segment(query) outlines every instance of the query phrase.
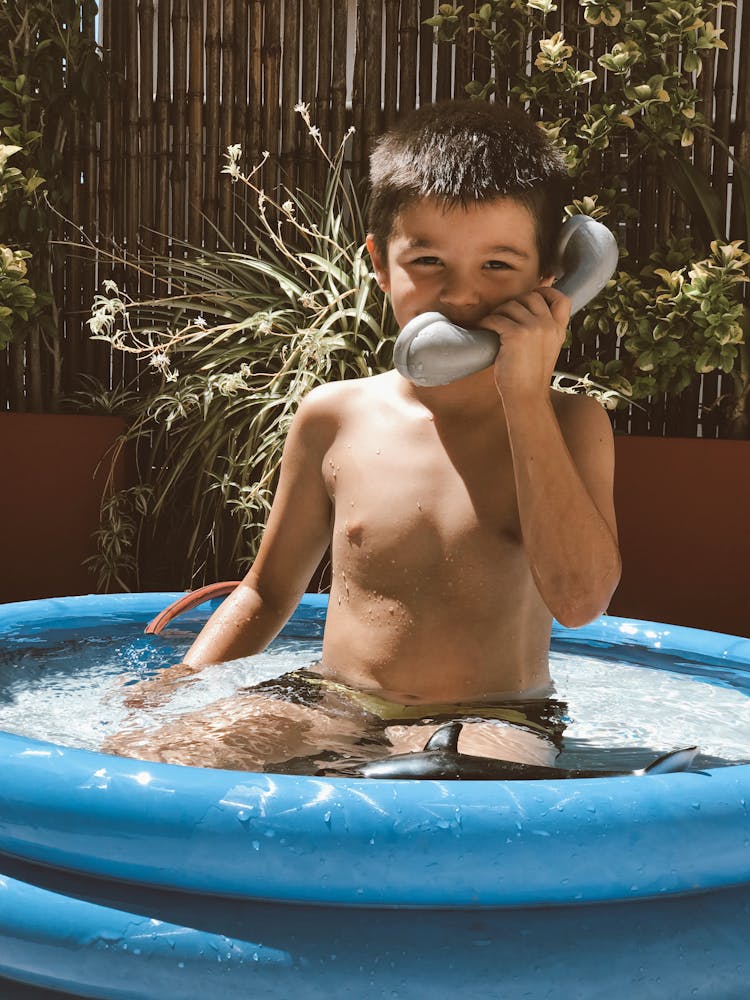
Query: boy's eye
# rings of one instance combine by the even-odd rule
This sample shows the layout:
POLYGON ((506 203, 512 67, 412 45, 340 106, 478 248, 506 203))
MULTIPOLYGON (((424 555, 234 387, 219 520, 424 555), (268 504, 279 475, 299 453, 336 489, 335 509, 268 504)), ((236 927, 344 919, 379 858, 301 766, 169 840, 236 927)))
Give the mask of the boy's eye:
POLYGON ((434 256, 423 256, 414 260, 413 263, 418 265, 425 266, 434 266, 440 264, 440 259, 434 256))
POLYGON ((509 264, 503 261, 495 260, 491 260, 486 262, 485 267, 488 269, 511 269, 509 264))

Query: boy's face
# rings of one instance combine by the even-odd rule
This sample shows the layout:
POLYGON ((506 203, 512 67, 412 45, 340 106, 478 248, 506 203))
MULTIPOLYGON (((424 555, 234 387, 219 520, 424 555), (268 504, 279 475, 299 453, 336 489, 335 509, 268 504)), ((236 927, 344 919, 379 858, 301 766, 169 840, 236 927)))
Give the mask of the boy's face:
POLYGON ((394 314, 400 327, 422 312, 437 311, 462 327, 474 327, 500 304, 542 285, 551 285, 553 276, 540 276, 534 219, 527 208, 511 198, 502 197, 492 201, 446 207, 433 199, 422 199, 407 206, 397 217, 387 248, 387 258, 383 259, 368 236, 367 244, 380 288, 390 294, 394 314))

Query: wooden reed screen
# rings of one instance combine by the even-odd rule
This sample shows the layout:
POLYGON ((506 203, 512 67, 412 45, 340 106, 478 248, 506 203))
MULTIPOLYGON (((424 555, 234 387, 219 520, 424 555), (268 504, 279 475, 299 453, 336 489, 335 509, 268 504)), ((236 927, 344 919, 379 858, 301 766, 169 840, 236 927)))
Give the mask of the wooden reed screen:
MULTIPOLYGON (((77 121, 69 156, 72 219, 96 244, 117 246, 132 261, 142 248, 170 253, 180 241, 214 247, 217 229, 238 245, 242 237, 233 219, 233 185, 220 171, 226 146, 241 143, 246 166, 270 152, 263 183, 279 181, 313 190, 325 181, 320 161, 294 106, 305 101, 328 149, 336 149, 350 126, 356 129, 349 151, 351 168, 358 176, 365 172, 369 142, 401 112, 432 100, 461 94, 471 76, 487 77, 488 50, 482 38, 458 50, 434 44, 432 29, 422 23, 437 11, 435 0, 100 0, 102 46, 111 52, 113 74, 101 120, 77 121)), ((722 6, 716 14, 729 50, 707 56, 699 82, 706 119, 750 168, 750 5, 722 6)), ((130 363, 89 340, 84 326, 97 284, 111 269, 89 265, 71 252, 53 277, 61 315, 64 392, 77 388, 79 373, 94 375, 111 385, 136 374, 130 363)), ((722 390, 720 377, 705 376, 680 399, 656 399, 648 412, 618 413, 617 427, 638 433, 695 435, 698 424, 698 399, 710 404, 722 390)), ((684 228, 682 208, 659 180, 652 161, 643 166, 637 196, 641 222, 626 235, 629 249, 643 254, 656 238, 684 228)), ((33 380, 41 384, 42 409, 55 408, 49 370, 35 371, 32 352, 16 346, 0 366, 0 409, 26 409, 33 380)), ((698 135, 694 161, 710 172, 733 221, 730 237, 741 238, 739 199, 733 193, 730 162, 698 135)), ((550 17, 550 32, 560 28, 583 44, 592 38, 577 0, 558 0, 558 11, 550 17)), ((613 149, 601 161, 603 179, 626 149, 613 149)), ((519 58, 534 59, 538 40, 531 38, 519 58)), ((135 288, 131 275, 126 284, 131 295, 148 294, 148 284, 135 288)), ((615 342, 598 345, 603 358, 615 356, 615 342)), ((81 238, 75 227, 68 226, 63 236, 72 244, 81 238)), ((715 421, 705 416, 701 433, 715 435, 715 421)), ((479 0, 465 0, 463 18, 479 6, 479 0)), ((502 99, 509 79, 498 79, 498 99, 502 99)), ((601 99, 600 82, 592 88, 591 101, 601 99)), ((604 51, 599 33, 597 55, 604 51)))

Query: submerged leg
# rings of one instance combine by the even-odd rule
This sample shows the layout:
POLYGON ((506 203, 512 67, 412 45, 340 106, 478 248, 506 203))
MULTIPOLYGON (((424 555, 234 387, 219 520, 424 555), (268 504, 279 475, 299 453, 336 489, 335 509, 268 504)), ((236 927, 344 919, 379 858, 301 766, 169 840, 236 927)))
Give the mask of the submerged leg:
POLYGON ((362 719, 325 711, 322 706, 308 707, 257 694, 238 694, 197 711, 184 714, 174 721, 151 730, 142 728, 118 733, 103 746, 103 752, 161 762, 206 767, 261 771, 296 757, 311 756, 331 749, 345 753, 353 748, 362 734, 362 719))
MULTIPOLYGON (((458 751, 462 753, 543 766, 552 766, 559 751, 551 739, 518 726, 497 720, 479 720, 475 721, 460 719, 463 727, 458 740, 458 751)), ((431 736, 443 723, 418 723, 409 725, 400 724, 386 726, 385 733, 393 748, 393 754, 421 751, 431 736)))

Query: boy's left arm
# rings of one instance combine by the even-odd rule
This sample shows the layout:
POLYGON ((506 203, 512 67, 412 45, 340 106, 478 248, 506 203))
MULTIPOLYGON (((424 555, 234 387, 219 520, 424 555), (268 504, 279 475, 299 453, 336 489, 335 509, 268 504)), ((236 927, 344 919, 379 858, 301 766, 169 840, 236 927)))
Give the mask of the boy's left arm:
POLYGON ((609 418, 599 403, 587 396, 560 395, 557 406, 553 406, 549 385, 569 318, 569 300, 558 291, 545 287, 502 306, 483 324, 499 333, 502 342, 495 366, 495 382, 503 402, 509 434, 523 541, 535 583, 547 607, 562 625, 577 628, 603 613, 619 581, 621 568, 613 499, 614 445, 609 418))

